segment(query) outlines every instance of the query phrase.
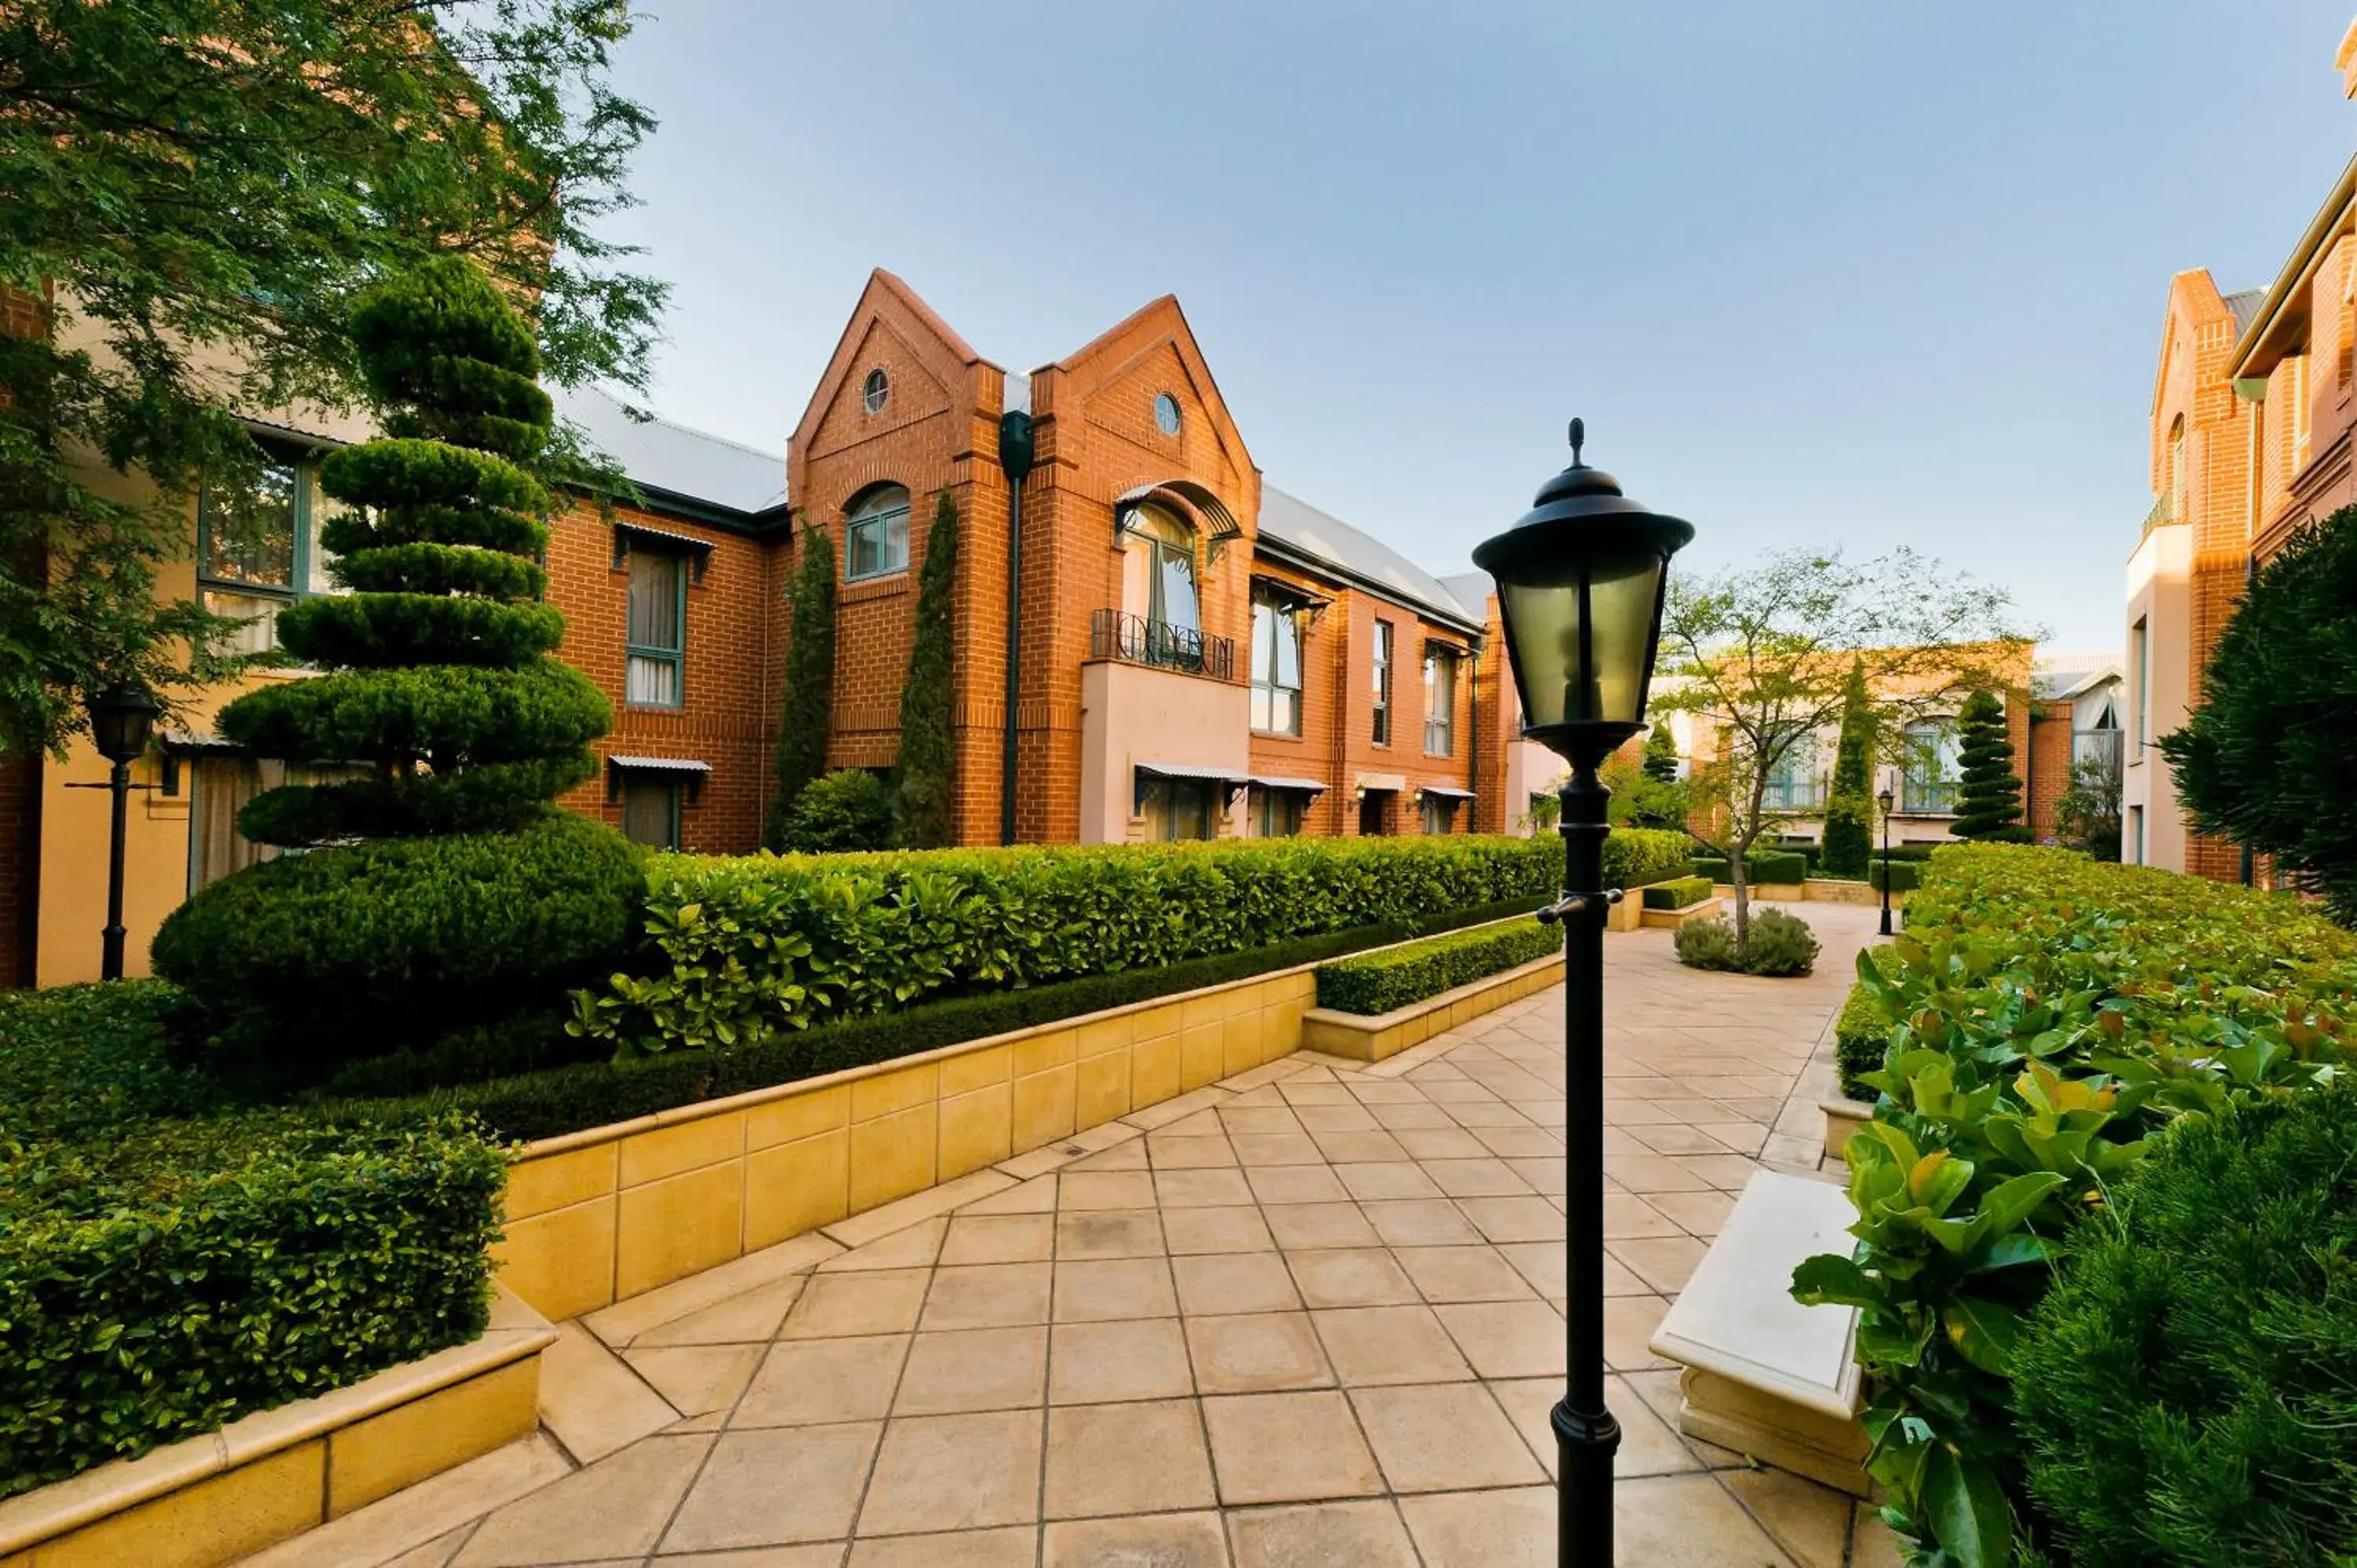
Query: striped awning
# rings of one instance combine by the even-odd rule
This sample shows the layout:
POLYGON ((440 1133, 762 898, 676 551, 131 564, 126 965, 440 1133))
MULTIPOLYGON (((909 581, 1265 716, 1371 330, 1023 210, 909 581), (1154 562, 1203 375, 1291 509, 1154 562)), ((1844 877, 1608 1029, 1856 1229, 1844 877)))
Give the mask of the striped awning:
POLYGON ((1420 795, 1458 800, 1471 800, 1475 798, 1473 791, 1453 787, 1438 785, 1424 785, 1419 791, 1420 795))
POLYGON ((708 776, 711 771, 710 764, 694 759, 619 755, 612 755, 606 759, 610 767, 629 771, 666 772, 708 776))
POLYGON ((1250 783, 1264 789, 1291 790, 1315 794, 1325 792, 1329 787, 1324 781, 1308 778, 1256 775, 1250 778, 1250 783))

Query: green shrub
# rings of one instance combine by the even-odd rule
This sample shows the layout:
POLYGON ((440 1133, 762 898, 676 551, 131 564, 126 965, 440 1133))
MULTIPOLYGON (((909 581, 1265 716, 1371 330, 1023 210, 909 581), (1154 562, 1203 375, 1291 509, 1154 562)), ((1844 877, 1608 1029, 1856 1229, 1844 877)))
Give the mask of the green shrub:
MULTIPOLYGON (((1893 843, 1888 852, 1887 859, 1927 864, 1936 850, 1947 846, 1942 843, 1893 843)), ((1885 858, 1885 853, 1878 845, 1874 852, 1875 858, 1885 858)))
POLYGON ((2173 1130, 2114 1192, 2106 1210, 2074 1231, 2050 1292, 2029 1318, 2013 1359, 2013 1390, 2028 1450, 2029 1484, 2074 1563, 2089 1568, 2357 1561, 2357 1393, 2349 1374, 2357 1351, 2357 1294, 2350 1287, 2357 1241, 2357 1095, 2338 1090, 2191 1120, 2173 1130))
POLYGON ((1546 841, 1454 834, 1448 837, 1236 840, 1174 844, 906 852, 865 855, 655 859, 651 867, 646 950, 634 969, 578 997, 575 1028, 622 1052, 733 1047, 824 1019, 899 1009, 933 993, 1008 988, 1260 948, 1286 940, 1525 897, 1536 904, 1555 894, 1561 851, 1546 841))
POLYGON ((1705 877, 1716 885, 1727 885, 1729 881, 1729 861, 1722 856, 1697 855, 1693 860, 1694 875, 1705 877))
POLYGON ((239 1416, 339 1387, 476 1337, 486 1324, 490 1294, 487 1248, 498 1236, 505 1158, 479 1137, 448 1122, 401 1127, 301 1125, 280 1118, 164 1123, 78 1143, 0 1139, 0 1497, 214 1429, 239 1416))
POLYGON ((1648 886, 1641 890, 1643 908, 1674 910, 1687 908, 1709 898, 1713 890, 1711 881, 1700 875, 1690 875, 1648 886))
POLYGON ((1920 887, 1927 862, 1896 859, 1886 861, 1877 858, 1868 865, 1868 885, 1877 891, 1881 891, 1887 879, 1892 892, 1911 892, 1920 887))
POLYGON ((1792 977, 1809 974, 1821 948, 1810 927, 1803 919, 1780 909, 1762 908, 1750 912, 1742 967, 1747 973, 1773 977, 1792 977))
POLYGON ((200 1069, 172 1059, 167 1031, 187 1003, 178 989, 160 980, 129 981, 0 993, 0 1144, 14 1136, 81 1137, 161 1117, 203 1113, 221 1098, 219 1086, 200 1069))
MULTIPOLYGON (((1835 1021, 1835 1057, 1841 1094, 1852 1100, 1872 1101, 1876 1093, 1863 1082, 1864 1075, 1883 1069, 1894 1021, 1886 1014, 1878 995, 1861 983, 1855 983, 1835 1021)), ((1867 958, 1887 971, 1895 970, 1899 961, 1887 946, 1866 949, 1867 958)))
POLYGON ((1775 908, 1755 906, 1749 917, 1749 947, 1739 945, 1733 924, 1723 917, 1687 921, 1678 928, 1674 940, 1679 961, 1693 968, 1779 977, 1808 974, 1820 947, 1810 928, 1797 918, 1775 908))
POLYGON ((1983 842, 2029 843, 2029 830, 2019 822, 2022 784, 2014 770, 2014 750, 2005 708, 1989 691, 1975 691, 1964 701, 1956 721, 1961 770, 1957 815, 1950 829, 1957 837, 1983 842))
POLYGON ((314 1080, 344 1061, 515 1012, 560 1004, 565 991, 609 972, 630 950, 633 913, 645 900, 645 864, 638 849, 601 825, 568 813, 555 813, 522 833, 382 840, 269 861, 209 886, 167 916, 152 946, 155 967, 191 998, 199 1031, 219 1034, 243 1068, 314 1080))
POLYGON ((1870 853, 1875 807, 1869 778, 1874 716, 1861 658, 1854 661, 1846 693, 1824 824, 1820 860, 1813 868, 1824 876, 1853 880, 1862 877, 1870 853))
POLYGON ((893 809, 880 777, 866 770, 846 768, 829 773, 813 781, 799 793, 786 813, 783 833, 785 847, 791 852, 810 854, 877 851, 890 843, 893 809))
POLYGON ((468 1082, 468 1061, 428 1053, 364 1064, 350 1074, 353 1093, 400 1093, 407 1098, 320 1103, 317 1114, 409 1123, 422 1118, 464 1111, 504 1138, 542 1138, 622 1121, 721 1096, 747 1092, 1308 963, 1444 929, 1528 913, 1536 896, 1472 908, 1286 940, 1258 949, 1013 990, 929 1001, 902 1011, 851 1018, 775 1033, 724 1051, 683 1051, 615 1062, 587 1062, 481 1083, 468 1082))
POLYGON ((1683 832, 1641 828, 1616 829, 1604 843, 1604 878, 1607 887, 1635 888, 1690 874, 1693 865, 1692 841, 1683 832))
POLYGON ((1467 930, 1325 964, 1317 971, 1318 1005, 1356 1015, 1381 1015, 1562 950, 1563 937, 1561 923, 1542 923, 1532 918, 1467 930))
POLYGON ((1731 921, 1720 917, 1685 921, 1677 927, 1674 938, 1674 949, 1680 961, 1689 967, 1715 971, 1739 972, 1741 967, 1735 932, 1731 921))
POLYGON ((1862 1077, 1880 1103, 1847 1149, 1857 1253, 1813 1258, 1794 1274, 1798 1299, 1858 1305, 1857 1352, 1874 1395, 1864 1420, 1878 1441, 1867 1466, 1891 1497, 1887 1517, 1907 1536, 1963 1568, 2007 1568, 2016 1545, 2042 1550, 2012 1413, 2015 1348, 2023 1317, 2047 1291, 2056 1246, 2143 1157, 2150 1135, 2182 1115, 2217 1116, 2237 1103, 2307 1092, 2348 1072, 2346 1042, 2357 1028, 2357 939, 2293 900, 2147 868, 2105 865, 2061 850, 1975 845, 1941 848, 1886 961, 1859 960, 1858 977, 1893 1023, 1884 1065, 1862 1077))

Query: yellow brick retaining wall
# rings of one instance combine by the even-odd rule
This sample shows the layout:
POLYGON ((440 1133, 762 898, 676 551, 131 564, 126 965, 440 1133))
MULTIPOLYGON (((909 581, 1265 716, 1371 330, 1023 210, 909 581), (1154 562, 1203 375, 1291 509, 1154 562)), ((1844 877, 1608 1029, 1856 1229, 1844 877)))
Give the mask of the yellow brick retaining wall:
POLYGON ((1290 1053, 1300 1045, 1302 1016, 1314 1002, 1314 965, 1306 965, 537 1142, 525 1147, 511 1169, 505 1240, 493 1249, 503 1283, 551 1319, 571 1318, 995 1164, 1290 1053))
POLYGON ((221 1429, 105 1466, 0 1503, 0 1568, 218 1568, 532 1433, 537 1427, 540 1357, 557 1336, 540 1316, 503 1290, 487 1332, 476 1340, 386 1370, 352 1386, 245 1417, 221 1429))
POLYGON ((1355 1060, 1380 1061, 1481 1015, 1551 985, 1563 976, 1564 956, 1558 951, 1380 1015, 1355 1015, 1327 1008, 1313 1008, 1302 1018, 1302 1047, 1355 1060))

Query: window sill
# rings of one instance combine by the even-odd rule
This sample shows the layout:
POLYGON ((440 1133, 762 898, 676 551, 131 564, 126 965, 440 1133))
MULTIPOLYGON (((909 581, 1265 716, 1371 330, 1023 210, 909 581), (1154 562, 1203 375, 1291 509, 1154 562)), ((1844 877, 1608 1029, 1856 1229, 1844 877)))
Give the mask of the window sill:
POLYGON ((620 706, 625 713, 657 714, 675 714, 684 713, 685 703, 669 704, 630 702, 626 700, 620 706))
POLYGON ((903 595, 909 591, 910 574, 904 569, 897 573, 847 581, 842 585, 837 593, 837 604, 857 603, 903 595))

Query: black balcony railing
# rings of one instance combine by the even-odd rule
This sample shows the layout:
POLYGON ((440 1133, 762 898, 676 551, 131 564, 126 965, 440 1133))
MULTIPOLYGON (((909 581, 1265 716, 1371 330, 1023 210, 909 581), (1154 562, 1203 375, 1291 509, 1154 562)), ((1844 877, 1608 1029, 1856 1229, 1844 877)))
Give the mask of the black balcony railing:
POLYGON ((1202 634, 1200 630, 1111 609, 1100 609, 1092 614, 1090 658, 1118 660, 1205 675, 1222 680, 1232 679, 1233 644, 1231 639, 1202 634))

